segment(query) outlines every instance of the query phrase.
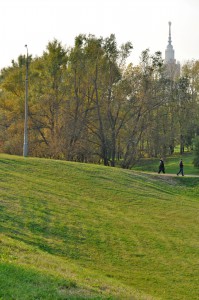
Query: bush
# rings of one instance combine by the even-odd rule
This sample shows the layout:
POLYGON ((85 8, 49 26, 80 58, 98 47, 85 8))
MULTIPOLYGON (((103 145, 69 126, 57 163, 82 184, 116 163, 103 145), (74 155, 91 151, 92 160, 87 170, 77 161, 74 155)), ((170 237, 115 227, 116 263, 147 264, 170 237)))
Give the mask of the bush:
POLYGON ((199 136, 197 136, 194 140, 194 158, 193 163, 195 167, 199 168, 199 136))

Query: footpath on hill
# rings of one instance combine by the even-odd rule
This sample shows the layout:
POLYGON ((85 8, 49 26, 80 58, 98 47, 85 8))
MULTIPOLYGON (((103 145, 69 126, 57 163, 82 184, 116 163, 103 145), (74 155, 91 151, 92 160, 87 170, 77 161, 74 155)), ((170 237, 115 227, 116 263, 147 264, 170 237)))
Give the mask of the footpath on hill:
POLYGON ((160 173, 160 174, 157 172, 143 172, 146 173, 159 176, 163 176, 178 177, 199 177, 199 175, 191 174, 184 174, 184 176, 170 173, 160 173))

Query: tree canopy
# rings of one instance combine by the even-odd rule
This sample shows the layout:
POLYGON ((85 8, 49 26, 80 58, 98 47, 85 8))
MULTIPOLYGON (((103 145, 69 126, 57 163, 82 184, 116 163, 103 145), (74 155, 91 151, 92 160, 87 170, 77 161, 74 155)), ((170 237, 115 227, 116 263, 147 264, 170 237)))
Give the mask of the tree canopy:
MULTIPOLYGON (((137 66, 127 62, 130 53, 133 48, 131 42, 118 46, 116 39, 113 34, 105 38, 81 34, 75 38, 75 42, 73 47, 66 48, 56 39, 48 43, 44 52, 40 57, 28 57, 29 65, 29 95, 28 99, 29 113, 28 124, 29 146, 29 155, 84 162, 103 162, 104 166, 119 164, 124 168, 130 168, 141 157, 157 157, 172 154, 176 145, 180 145, 180 150, 182 154, 185 147, 192 147, 192 139, 199 134, 198 114, 199 72, 199 61, 188 62, 182 66, 181 74, 176 78, 167 77, 165 65, 160 52, 150 53, 148 48, 141 53, 140 62, 137 66)), ((17 61, 13 61, 11 66, 1 70, 0 83, 0 142, 1 152, 22 155, 23 147, 24 113, 26 57, 20 55, 17 61)))

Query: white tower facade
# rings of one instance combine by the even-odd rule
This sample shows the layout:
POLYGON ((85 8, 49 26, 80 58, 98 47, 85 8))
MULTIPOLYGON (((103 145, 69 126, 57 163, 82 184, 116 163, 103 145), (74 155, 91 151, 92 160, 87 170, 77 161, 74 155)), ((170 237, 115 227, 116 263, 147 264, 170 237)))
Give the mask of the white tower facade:
POLYGON ((165 51, 165 64, 171 63, 173 63, 171 64, 176 63, 175 56, 175 52, 172 45, 171 36, 171 22, 167 23, 169 24, 169 36, 168 43, 167 47, 165 51))
POLYGON ((174 79, 180 76, 180 64, 178 63, 176 63, 175 54, 175 52, 172 45, 171 34, 171 22, 169 22, 169 34, 168 43, 167 47, 165 51, 165 58, 164 63, 166 67, 166 73, 168 77, 174 79))

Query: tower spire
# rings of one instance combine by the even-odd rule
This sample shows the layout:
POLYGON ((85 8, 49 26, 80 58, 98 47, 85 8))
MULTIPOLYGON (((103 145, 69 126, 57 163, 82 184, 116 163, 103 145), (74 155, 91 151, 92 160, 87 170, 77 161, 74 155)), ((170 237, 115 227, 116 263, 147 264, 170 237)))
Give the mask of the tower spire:
POLYGON ((168 43, 167 47, 165 51, 165 58, 164 62, 165 64, 166 76, 168 76, 170 78, 174 79, 180 76, 180 64, 178 63, 176 63, 175 56, 175 52, 173 48, 171 37, 171 23, 170 21, 168 22, 169 28, 169 32, 168 43))
POLYGON ((168 22, 169 26, 169 34, 168 43, 167 47, 165 51, 165 63, 175 63, 174 52, 173 45, 172 47, 171 34, 171 23, 170 21, 168 22))
POLYGON ((171 22, 170 21, 168 22, 169 26, 169 37, 168 41, 169 45, 171 45, 171 41, 172 43, 171 38, 171 22))

